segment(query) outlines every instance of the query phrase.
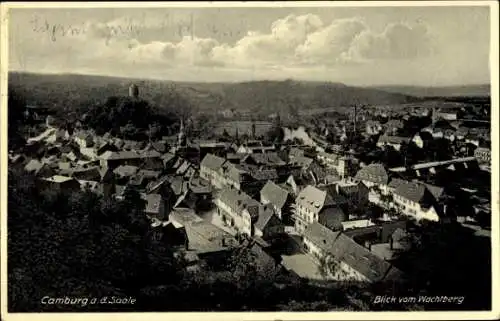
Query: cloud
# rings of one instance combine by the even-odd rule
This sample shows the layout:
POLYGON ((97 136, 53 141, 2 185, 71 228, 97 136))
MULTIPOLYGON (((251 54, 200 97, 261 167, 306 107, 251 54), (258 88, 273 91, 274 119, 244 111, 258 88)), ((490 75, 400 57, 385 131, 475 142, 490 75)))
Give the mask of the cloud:
POLYGON ((305 42, 296 48, 295 52, 297 57, 302 61, 307 63, 322 64, 332 64, 339 63, 350 49, 353 41, 359 34, 368 28, 362 20, 358 19, 341 19, 333 22, 328 26, 308 35, 305 42))
POLYGON ((88 21, 82 28, 83 32, 73 33, 65 32, 64 36, 57 35, 57 43, 64 44, 65 54, 75 57, 71 62, 79 61, 83 64, 94 64, 117 63, 149 66, 150 68, 209 67, 246 70, 250 69, 281 70, 308 66, 329 67, 391 59, 411 59, 428 55, 433 52, 427 27, 421 25, 411 26, 401 23, 388 24, 382 32, 375 32, 362 18, 337 19, 327 24, 314 14, 298 15, 292 14, 273 22, 268 31, 259 31, 249 30, 246 35, 233 43, 220 42, 212 38, 199 38, 192 35, 169 41, 163 40, 159 37, 151 41, 144 41, 149 30, 151 36, 168 23, 161 17, 154 21, 141 19, 118 18, 106 23, 88 21))
POLYGON ((131 51, 131 55, 137 55, 137 59, 163 60, 166 65, 179 64, 189 64, 195 66, 222 66, 236 68, 262 68, 270 66, 283 66, 318 65, 322 66, 335 65, 355 62, 360 63, 381 59, 411 59, 427 55, 432 52, 428 33, 424 25, 411 26, 400 23, 389 24, 381 33, 375 33, 361 18, 337 19, 326 25, 317 15, 308 14, 300 16, 290 15, 272 23, 269 32, 248 31, 246 35, 233 44, 219 43, 216 39, 183 37, 179 42, 162 42, 156 41, 144 44, 138 44, 131 51))
POLYGON ((425 26, 423 25, 410 26, 405 24, 398 23, 396 24, 389 24, 381 34, 377 34, 369 30, 365 30, 356 37, 352 43, 347 56, 351 59, 367 59, 371 60, 382 59, 409 59, 428 56, 433 50, 432 40, 425 26))

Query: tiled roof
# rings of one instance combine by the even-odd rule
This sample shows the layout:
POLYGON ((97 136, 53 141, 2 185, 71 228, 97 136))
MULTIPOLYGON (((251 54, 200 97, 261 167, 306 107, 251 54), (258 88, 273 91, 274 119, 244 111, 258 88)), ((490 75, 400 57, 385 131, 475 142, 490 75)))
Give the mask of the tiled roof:
POLYGON ((227 153, 226 155, 226 159, 231 160, 236 160, 240 161, 245 158, 248 154, 240 153, 227 153))
POLYGON ((255 224, 255 227, 260 230, 263 231, 267 224, 268 224, 275 213, 271 207, 267 205, 260 205, 259 207, 258 218, 255 224))
POLYGON ((444 188, 442 187, 437 186, 425 183, 423 183, 430 192, 434 197, 437 200, 441 198, 443 196, 444 192, 444 188))
POLYGON ((328 159, 332 161, 337 161, 338 157, 339 159, 338 155, 331 153, 324 152, 320 152, 319 154, 318 152, 318 156, 328 159))
POLYGON ((222 165, 220 172, 226 177, 236 182, 241 183, 242 179, 242 175, 248 173, 242 166, 236 165, 229 162, 227 162, 222 165))
POLYGON ((352 268, 357 271, 371 281, 375 282, 383 279, 388 271, 392 266, 386 261, 372 253, 367 249, 355 242, 354 240, 343 234, 340 234, 337 238, 332 248, 332 253, 335 259, 343 261, 352 268))
POLYGON ((278 209, 282 209, 285 204, 287 200, 289 195, 287 191, 282 188, 271 181, 268 181, 264 186, 261 191, 260 194, 261 194, 261 198, 265 198, 274 206, 278 209))
POLYGON ((400 185, 395 189, 394 193, 404 198, 417 203, 422 203, 427 193, 431 195, 433 194, 429 192, 424 184, 413 182, 407 182, 400 185))
POLYGON ((119 152, 107 151, 101 155, 100 156, 101 159, 108 160, 128 159, 133 159, 140 158, 139 154, 133 151, 123 151, 119 152))
POLYGON ((394 189, 398 187, 403 184, 408 183, 406 182, 408 181, 397 178, 393 178, 388 185, 390 188, 394 188, 394 189))
POLYGON ((299 192, 296 200, 298 204, 305 207, 314 212, 319 213, 324 206, 327 193, 313 186, 309 185, 299 192))
POLYGON ((244 159, 243 157, 242 161, 246 161, 247 159, 252 160, 257 164, 262 165, 273 165, 277 166, 281 165, 285 165, 285 162, 279 157, 277 153, 273 152, 265 152, 267 153, 248 154, 244 159))
POLYGON ((189 181, 189 187, 192 192, 196 194, 205 194, 209 193, 213 190, 212 189, 208 181, 206 181, 201 178, 194 178, 189 181))
POLYGON ((294 147, 292 147, 289 152, 289 157, 305 156, 304 155, 305 152, 301 149, 294 147))
POLYGON ((123 177, 130 177, 136 174, 138 170, 138 167, 134 166, 127 165, 123 165, 118 167, 112 172, 119 175, 123 177))
POLYGON ((31 171, 38 172, 44 165, 45 164, 35 159, 31 159, 25 166, 24 169, 29 172, 33 172, 31 171))
POLYGON ((292 158, 291 158, 289 162, 291 165, 295 165, 299 166, 303 168, 307 168, 313 163, 313 159, 308 157, 302 156, 296 156, 292 158))
POLYGON ((253 178, 258 181, 275 180, 278 178, 278 175, 276 170, 274 169, 270 169, 266 170, 259 170, 253 171, 249 173, 252 177, 253 178))
POLYGON ((169 180, 169 176, 164 176, 155 181, 148 183, 147 188, 146 186, 146 191, 149 192, 156 189, 161 186, 169 180))
POLYGON ((336 191, 336 187, 335 184, 330 184, 332 185, 327 185, 319 187, 318 189, 326 192, 325 200, 324 202, 324 206, 337 206, 342 205, 347 203, 347 199, 336 191))
MULTIPOLYGON (((258 209, 261 204, 252 198, 247 194, 241 191, 234 189, 225 189, 219 194, 218 199, 219 201, 225 204, 229 207, 234 211, 240 214, 245 208, 249 210, 249 213, 251 207, 258 209)), ((250 213, 257 217, 258 212, 250 213)))
POLYGON ((382 164, 377 163, 373 163, 360 169, 357 173, 355 178, 359 180, 363 180, 371 182, 378 184, 387 184, 389 179, 387 172, 382 164))
POLYGON ((335 243, 335 241, 340 234, 339 232, 335 232, 331 230, 317 222, 308 225, 304 232, 304 238, 310 241, 322 250, 327 252, 331 251, 335 243))
POLYGON ((200 167, 204 167, 208 168, 212 170, 219 170, 225 162, 225 159, 214 155, 212 154, 207 154, 203 159, 200 164, 200 167))

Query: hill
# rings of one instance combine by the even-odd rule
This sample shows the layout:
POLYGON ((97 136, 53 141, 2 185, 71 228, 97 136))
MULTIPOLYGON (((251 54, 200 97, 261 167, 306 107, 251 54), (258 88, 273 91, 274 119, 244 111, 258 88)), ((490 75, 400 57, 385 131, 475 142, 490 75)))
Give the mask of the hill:
POLYGON ((419 98, 397 93, 392 93, 376 89, 347 86, 343 84, 324 82, 312 82, 288 80, 284 81, 260 81, 236 83, 190 83, 153 80, 148 80, 95 76, 65 74, 61 75, 48 75, 11 72, 9 76, 9 85, 23 88, 26 94, 26 100, 30 103, 56 108, 78 106, 104 100, 109 96, 126 95, 128 86, 133 82, 139 85, 141 98, 151 101, 155 105, 161 108, 169 108, 172 93, 179 93, 189 100, 194 110, 211 112, 226 109, 230 109, 257 114, 268 114, 276 112, 289 113, 313 109, 348 107, 355 104, 370 105, 394 105, 419 101, 419 98))
POLYGON ((473 97, 486 97, 490 96, 490 85, 486 84, 482 84, 480 85, 449 86, 445 87, 429 87, 407 86, 385 86, 369 87, 369 88, 383 91, 393 93, 398 93, 418 97, 460 97, 464 96, 473 97))

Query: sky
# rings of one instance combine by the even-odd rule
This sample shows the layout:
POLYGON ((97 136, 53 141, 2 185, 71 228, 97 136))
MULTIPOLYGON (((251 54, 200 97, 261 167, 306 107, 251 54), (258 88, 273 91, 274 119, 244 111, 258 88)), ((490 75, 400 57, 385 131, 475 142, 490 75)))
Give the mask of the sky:
POLYGON ((48 73, 74 73, 201 82, 228 82, 289 79, 338 82, 360 86, 393 85, 438 86, 480 84, 489 84, 490 7, 479 7, 448 6, 444 7, 365 7, 199 8, 75 8, 40 9, 16 8, 10 10, 9 31, 9 70, 48 73))

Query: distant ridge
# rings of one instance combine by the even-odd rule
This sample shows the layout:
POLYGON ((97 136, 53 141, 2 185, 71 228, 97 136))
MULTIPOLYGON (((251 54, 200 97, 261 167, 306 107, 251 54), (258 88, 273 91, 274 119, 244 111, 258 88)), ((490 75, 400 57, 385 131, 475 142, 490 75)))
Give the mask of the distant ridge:
POLYGON ((366 87, 393 93, 398 93, 418 97, 444 97, 475 96, 485 97, 490 96, 491 90, 491 86, 487 84, 479 84, 477 85, 447 86, 441 87, 433 87, 411 86, 401 86, 397 85, 393 86, 384 86, 366 87))
POLYGON ((103 100, 110 96, 121 95, 127 95, 130 82, 136 82, 139 86, 145 88, 140 89, 141 97, 152 101, 161 106, 166 104, 168 94, 173 90, 178 92, 187 97, 196 109, 208 111, 215 111, 223 109, 230 109, 252 113, 269 114, 278 112, 284 114, 300 111, 328 109, 332 109, 357 105, 396 105, 421 101, 421 99, 410 95, 386 91, 374 88, 355 87, 340 83, 292 80, 274 81, 268 80, 233 83, 201 83, 112 77, 75 74, 41 74, 10 72, 9 77, 9 85, 24 87, 27 94, 28 101, 41 102, 54 107, 80 105, 87 100, 103 100))

